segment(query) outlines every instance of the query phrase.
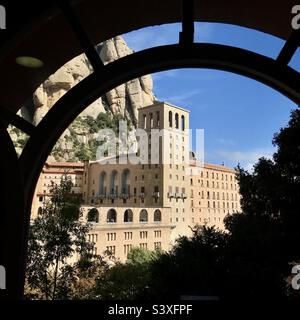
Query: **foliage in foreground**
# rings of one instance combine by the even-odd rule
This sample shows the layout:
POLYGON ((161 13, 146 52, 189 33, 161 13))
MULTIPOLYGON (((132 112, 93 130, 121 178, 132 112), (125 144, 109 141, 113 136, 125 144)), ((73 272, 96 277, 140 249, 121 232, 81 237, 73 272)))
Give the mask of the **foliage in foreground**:
MULTIPOLYGON (((67 175, 63 176, 59 186, 53 183, 50 191, 52 195, 51 199, 44 204, 42 211, 36 219, 31 224, 29 237, 26 279, 25 296, 31 299, 44 299, 48 300, 61 299, 69 299, 78 295, 78 291, 82 290, 82 282, 87 286, 95 272, 100 272, 105 264, 100 259, 92 256, 91 252, 93 245, 86 241, 86 235, 90 229, 89 225, 80 221, 82 214, 80 208, 80 199, 75 195, 71 193, 72 183, 67 175), (81 257, 78 262, 72 263, 77 257, 81 257)), ((81 292, 81 298, 85 293, 81 292)))

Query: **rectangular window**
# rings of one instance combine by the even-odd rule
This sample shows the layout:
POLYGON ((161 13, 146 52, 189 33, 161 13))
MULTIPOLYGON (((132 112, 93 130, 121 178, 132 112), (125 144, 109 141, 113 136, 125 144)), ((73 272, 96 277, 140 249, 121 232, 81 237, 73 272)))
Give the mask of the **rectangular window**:
POLYGON ((128 245, 124 245, 124 254, 126 255, 131 251, 132 247, 132 245, 130 244, 126 244, 128 245))
POLYGON ((160 238, 161 236, 161 230, 155 230, 154 233, 154 237, 156 238, 160 238))
POLYGON ((156 249, 160 249, 161 247, 161 242, 155 242, 154 245, 155 250, 156 249))
POLYGON ((124 232, 125 241, 126 240, 131 240, 133 236, 133 233, 131 232, 124 232))
POLYGON ((116 233, 107 233, 107 241, 115 241, 116 239, 116 233))
POLYGON ((142 239, 146 239, 148 236, 148 232, 146 231, 141 231, 140 234, 140 238, 142 239))
POLYGON ((110 252, 111 254, 115 255, 116 251, 116 247, 114 246, 107 246, 106 249, 106 251, 110 252))
POLYGON ((140 248, 146 250, 148 249, 147 244, 148 243, 140 243, 140 248))

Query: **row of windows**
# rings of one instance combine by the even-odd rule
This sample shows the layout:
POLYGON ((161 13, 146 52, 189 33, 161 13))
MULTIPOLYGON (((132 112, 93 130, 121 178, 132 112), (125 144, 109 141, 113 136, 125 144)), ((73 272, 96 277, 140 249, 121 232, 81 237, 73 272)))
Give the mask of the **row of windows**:
POLYGON ((169 127, 172 128, 173 126, 173 120, 175 123, 175 129, 179 129, 180 128, 183 132, 185 129, 185 117, 183 114, 179 119, 179 117, 178 113, 175 113, 175 119, 173 119, 173 112, 171 111, 169 111, 169 116, 168 121, 169 119, 169 127))
MULTIPOLYGON (((216 222, 220 222, 222 221, 220 217, 216 217, 212 218, 208 217, 210 218, 199 218, 199 222, 201 223, 205 223, 213 221, 216 222)), ((192 223, 196 223, 195 220, 195 218, 192 218, 192 223)))
MULTIPOLYGON (((219 189, 220 188, 219 186, 221 185, 221 189, 229 189, 229 184, 227 183, 223 183, 219 184, 219 182, 216 182, 216 184, 213 180, 210 184, 210 181, 206 181, 206 187, 209 188, 215 188, 219 189)), ((233 190, 237 190, 237 184, 230 184, 230 189, 233 190)), ((204 181, 198 179, 198 184, 202 187, 204 187, 204 181)), ((190 179, 190 185, 194 186, 194 179, 190 179)))
MULTIPOLYGON (((129 195, 128 196, 132 195, 130 192, 130 187, 129 184, 126 188, 122 188, 121 192, 123 193, 119 194, 119 190, 118 186, 115 186, 113 192, 112 189, 110 195, 115 195, 116 197, 120 195, 121 197, 125 195, 129 195)), ((99 195, 105 195, 107 194, 107 190, 106 186, 103 186, 99 192, 99 195)), ((146 193, 146 189, 145 186, 141 186, 140 188, 140 192, 141 194, 145 194, 146 193)), ((154 185, 153 190, 154 193, 159 192, 159 186, 155 186, 154 185)), ((137 194, 138 189, 136 188, 137 187, 133 188, 133 196, 136 196, 137 194)), ((92 190, 92 197, 95 197, 95 190, 92 190)), ((155 176, 155 179, 158 179, 158 176, 155 176)), ((142 176, 142 180, 144 180, 144 176, 142 176)))
MULTIPOLYGON (((159 128, 160 126, 160 113, 161 112, 157 111, 154 113, 149 113, 149 115, 144 114, 142 117, 143 123, 142 121, 142 126, 144 129, 151 128, 159 128)), ((185 116, 183 115, 182 114, 181 118, 177 112, 173 117, 173 112, 169 111, 168 119, 169 121, 169 127, 173 129, 173 122, 175 128, 178 129, 180 128, 183 132, 185 129, 185 125, 186 127, 185 120, 185 116)))
POLYGON ((87 240, 90 242, 96 243, 97 241, 98 243, 98 234, 88 234, 87 236, 87 240))
MULTIPOLYGON (((171 159, 173 159, 173 154, 171 152, 169 155, 170 160, 171 159)), ((175 156, 174 160, 175 159, 179 161, 179 155, 175 155, 175 156)), ((185 160, 185 158, 183 155, 181 159, 182 159, 182 162, 186 161, 185 160)))
MULTIPOLYGON (((132 250, 133 246, 132 244, 125 244, 127 245, 123 245, 123 253, 126 255, 132 250)), ((106 249, 107 253, 114 255, 116 254, 116 246, 107 246, 106 249)), ((148 243, 140 243, 139 246, 141 249, 148 250, 148 243)), ((162 243, 160 242, 154 242, 154 249, 159 249, 162 247, 162 243)))
MULTIPOLYGON (((202 170, 200 174, 201 178, 204 178, 204 174, 208 180, 210 178, 212 179, 228 181, 234 181, 235 177, 235 175, 224 174, 212 172, 211 173, 210 175, 209 171, 206 171, 206 176, 202 170)), ((189 174, 193 175, 193 169, 191 169, 191 173, 189 174)))
MULTIPOLYGON (((220 213, 224 214, 227 214, 238 213, 238 208, 230 210, 229 207, 227 210, 223 209, 214 209, 208 208, 207 211, 208 213, 212 213, 217 214, 215 213, 222 214, 220 213)), ((193 208, 191 209, 193 213, 195 212, 195 208, 193 208)), ((201 208, 197 210, 200 212, 202 212, 201 208)), ((204 207, 204 211, 206 211, 205 209, 204 207)))
POLYGON ((160 113, 158 110, 156 113, 155 111, 155 118, 153 113, 151 113, 149 114, 149 118, 145 113, 142 118, 143 120, 142 127, 143 129, 152 128, 159 128, 160 126, 160 113))
MULTIPOLYGON (((197 193, 199 194, 197 195, 201 196, 201 199, 205 199, 205 193, 206 195, 206 199, 213 199, 220 200, 220 193, 218 192, 213 192, 207 191, 206 193, 203 191, 197 193)), ((222 193, 222 200, 229 200, 231 194, 231 201, 238 201, 237 198, 237 194, 230 193, 232 194, 226 193, 222 193)), ((193 198, 195 194, 193 188, 191 191, 191 198, 193 198)))
MULTIPOLYGON (((169 179, 172 180, 173 179, 173 175, 171 174, 169 174, 169 179)), ((175 175, 176 180, 178 181, 179 179, 179 175, 175 175)), ((182 181, 185 181, 185 176, 182 176, 182 181)))
MULTIPOLYGON (((62 175, 57 177, 58 176, 46 176, 45 174, 44 179, 61 179, 61 178, 63 174, 62 175)), ((82 176, 80 176, 76 175, 75 179, 78 180, 82 180, 82 176)))
MULTIPOLYGON (((173 222, 179 222, 179 218, 178 217, 174 218, 176 219, 170 218, 170 222, 172 223, 173 222)), ((185 222, 185 218, 182 218, 182 222, 185 222)))
MULTIPOLYGON (((116 241, 117 239, 117 234, 115 233, 107 233, 106 235, 107 241, 116 241)), ((124 239, 127 240, 132 240, 133 236, 133 232, 124 232, 124 239)), ((140 231, 139 233, 139 237, 142 239, 147 239, 148 237, 148 231, 140 231)), ((162 233, 161 234, 161 230, 155 230, 154 233, 154 237, 156 238, 160 238, 162 233)), ((93 239, 95 238, 90 238, 93 239)))
MULTIPOLYGON (((209 208, 213 207, 211 208, 221 208, 220 203, 221 202, 217 202, 217 206, 216 207, 216 203, 214 200, 212 203, 209 201, 207 201, 207 207, 209 208)), ((222 208, 230 208, 230 204, 228 201, 225 205, 225 202, 221 203, 223 204, 222 208)), ((233 209, 237 209, 237 203, 232 202, 231 204, 231 208, 233 209)), ((191 207, 192 207, 196 206, 193 204, 195 204, 193 200, 191 200, 191 207)), ((199 205, 201 205, 201 202, 199 202, 199 205)))
MULTIPOLYGON (((44 183, 44 185, 42 186, 50 188, 53 186, 50 184, 44 183)), ((81 186, 83 185, 79 184, 76 183, 71 186, 73 187, 83 187, 81 186)))
MULTIPOLYGON (((148 169, 152 169, 152 167, 153 165, 156 170, 157 168, 158 170, 159 166, 158 164, 151 165, 153 164, 148 164, 147 167, 148 165, 148 169)), ((144 165, 141 165, 141 169, 144 170, 145 170, 146 166, 147 165, 142 164, 144 165)), ((138 177, 136 175, 135 179, 136 181, 138 177)))
MULTIPOLYGON (((99 211, 95 208, 94 208, 90 210, 89 211, 87 215, 87 221, 90 222, 99 223, 99 211)), ((117 221, 117 213, 115 209, 110 209, 107 213, 107 220, 105 220, 109 223, 116 223, 117 221)), ((129 209, 128 209, 124 212, 123 217, 123 222, 128 223, 132 223, 133 221, 133 211, 129 209)), ((139 222, 148 222, 148 214, 147 210, 144 209, 140 211, 139 218, 139 222)), ((161 211, 158 209, 154 211, 153 217, 153 221, 156 222, 161 222, 162 218, 162 216, 161 211)))
MULTIPOLYGON (((152 198, 154 203, 157 204, 159 203, 157 202, 159 202, 157 197, 154 197, 152 198)), ((140 198, 140 203, 143 204, 145 203, 145 198, 143 197, 140 198)), ((126 204, 127 203, 127 199, 125 198, 123 198, 122 201, 123 204, 126 204)), ((110 202, 110 204, 115 204, 115 199, 111 199, 110 202)), ((102 203, 103 205, 104 201, 105 200, 101 199, 99 201, 101 205, 102 203)), ((136 197, 135 199, 134 197, 134 203, 136 204, 138 202, 136 197)), ((94 204, 95 202, 95 200, 93 199, 91 199, 91 204, 94 204)))

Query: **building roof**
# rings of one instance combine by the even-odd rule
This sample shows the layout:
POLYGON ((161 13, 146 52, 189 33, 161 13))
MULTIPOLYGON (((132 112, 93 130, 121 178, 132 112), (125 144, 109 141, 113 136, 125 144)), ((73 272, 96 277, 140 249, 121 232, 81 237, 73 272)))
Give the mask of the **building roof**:
POLYGON ((222 171, 230 173, 236 173, 236 170, 232 168, 226 166, 222 164, 218 164, 204 163, 204 164, 198 161, 191 161, 190 164, 192 166, 207 169, 213 170, 222 171))
POLYGON ((183 108, 183 107, 172 104, 166 101, 160 101, 156 100, 152 105, 146 106, 139 108, 139 111, 160 105, 167 105, 180 110, 185 112, 190 113, 190 110, 183 108))
POLYGON ((45 165, 47 167, 59 167, 76 168, 84 168, 84 163, 80 162, 46 162, 45 165))

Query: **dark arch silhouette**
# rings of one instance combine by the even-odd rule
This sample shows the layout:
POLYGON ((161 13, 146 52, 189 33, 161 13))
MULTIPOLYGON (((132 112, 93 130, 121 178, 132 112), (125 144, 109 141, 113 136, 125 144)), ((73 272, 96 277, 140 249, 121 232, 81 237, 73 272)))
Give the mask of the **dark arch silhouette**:
POLYGON ((162 215, 160 210, 158 208, 156 211, 155 209, 154 216, 154 222, 161 222, 162 220, 162 215))
POLYGON ((179 129, 179 116, 177 112, 175 115, 175 128, 178 129, 179 129))
POLYGON ((128 169, 124 169, 122 173, 122 193, 125 194, 130 193, 130 170, 128 169))
POLYGON ((107 222, 110 223, 116 223, 117 221, 117 213, 115 209, 110 209, 107 214, 107 222))
POLYGON ((116 187, 117 181, 118 172, 115 170, 114 169, 111 173, 110 178, 110 193, 112 194, 117 193, 116 187))
POLYGON ((139 218, 140 223, 141 222, 148 222, 148 214, 147 210, 143 209, 144 210, 141 210, 139 218))
POLYGON ((87 220, 88 222, 99 223, 99 213, 97 209, 95 208, 91 208, 93 209, 90 209, 87 215, 87 220))
POLYGON ((106 190, 107 176, 106 171, 105 173, 104 171, 100 173, 99 178, 99 194, 102 195, 106 194, 106 190))
MULTIPOLYGON (((52 115, 58 115, 57 120, 59 123, 51 128, 54 116, 47 118, 48 124, 43 125, 37 129, 28 126, 29 132, 32 128, 32 137, 24 156, 18 159, 10 139, 6 131, 1 134, 2 147, 6 154, 6 162, 4 162, 4 167, 8 161, 11 167, 16 169, 5 181, 6 190, 3 194, 8 196, 8 200, 12 199, 8 194, 14 194, 14 203, 11 204, 8 221, 15 222, 15 233, 16 237, 11 237, 10 248, 14 254, 8 254, 12 259, 3 258, 8 264, 11 271, 8 280, 15 279, 12 283, 22 282, 24 267, 24 257, 26 249, 26 241, 30 217, 30 211, 31 201, 35 186, 44 161, 53 144, 61 134, 62 127, 67 127, 69 123, 74 120, 74 115, 71 107, 69 116, 65 111, 61 113, 63 119, 60 119, 60 113, 56 111, 52 115), (38 143, 39 136, 45 138, 44 145, 38 143), (46 133, 46 136, 41 136, 40 133, 46 133), (22 181, 26 181, 23 189, 22 181), (49 138, 47 134, 51 135, 49 138), (33 158, 37 155, 36 159, 33 158)), ((299 105, 299 89, 296 88, 299 82, 299 74, 290 70, 286 65, 294 52, 293 45, 297 33, 293 33, 290 38, 286 43, 277 61, 270 59, 270 63, 266 60, 264 61, 257 59, 255 55, 249 56, 248 63, 238 51, 233 51, 232 59, 227 59, 226 52, 222 50, 219 53, 219 63, 217 68, 229 71, 233 71, 237 64, 241 66, 239 73, 245 75, 269 85, 293 100, 299 105)), ((226 22, 233 22, 238 25, 241 25, 276 35, 287 39, 291 29, 289 24, 277 24, 272 22, 277 20, 264 19, 264 9, 259 14, 255 5, 248 7, 249 13, 247 16, 243 15, 239 16, 240 7, 234 3, 225 5, 226 10, 221 9, 221 15, 211 15, 211 8, 206 9, 208 4, 206 3, 196 7, 195 16, 193 13, 192 2, 184 1, 184 3, 189 3, 188 19, 185 18, 185 29, 192 29, 186 27, 188 21, 196 20, 226 22)), ((163 15, 158 15, 147 12, 148 18, 141 16, 137 25, 134 19, 125 19, 125 24, 120 23, 119 28, 115 29, 114 34, 111 28, 109 35, 121 34, 127 31, 137 29, 140 27, 169 22, 179 22, 182 15, 176 10, 170 10, 171 5, 162 5, 163 15)), ((62 100, 60 106, 67 102, 72 103, 68 106, 76 105, 74 112, 79 113, 77 108, 87 106, 89 101, 94 100, 91 96, 95 89, 91 88, 91 94, 88 98, 85 93, 88 92, 88 83, 86 82, 80 86, 81 90, 76 90, 62 100)), ((115 87, 118 81, 122 82, 131 78, 130 69, 137 71, 136 66, 129 61, 126 76, 125 78, 126 69, 120 69, 120 75, 119 80, 117 80, 116 74, 111 73, 111 77, 107 83, 111 88, 115 87)), ((157 61, 152 63, 153 70, 160 71, 177 67, 171 51, 170 52, 170 58, 163 68, 157 61)), ((45 21, 47 16, 60 16, 56 14, 58 8, 53 9, 51 3, 51 8, 46 7, 50 10, 40 15, 38 20, 39 24, 45 21)), ((15 32, 8 38, 10 42, 8 51, 14 52, 14 49, 20 42, 23 46, 23 41, 16 37, 12 37, 15 32)), ((25 30, 21 27, 22 32, 21 39, 24 40, 36 27, 35 23, 29 23, 25 30)), ((208 55, 205 63, 206 67, 215 68, 214 54, 208 55)), ((273 11, 276 17, 281 17, 284 12, 284 6, 278 5, 273 11)), ((103 79, 104 83, 109 69, 106 65, 94 78, 104 74, 103 79)), ((190 60, 182 53, 181 67, 189 66, 190 60)), ((188 47, 184 45, 178 46, 181 51, 187 50, 194 51, 194 45, 188 43, 188 47)), ((2 239, 6 239, 7 232, 4 225, 3 226, 0 233, 2 239)), ((37 15, 39 11, 34 11, 27 16, 29 21, 37 15)), ((80 38, 83 48, 88 40, 84 36, 80 38)), ((80 23, 76 26, 76 17, 75 19, 75 29, 73 24, 73 29, 80 33, 80 23)), ((285 20, 289 19, 290 11, 286 11, 285 20)), ((148 62, 141 58, 142 65, 146 66, 148 62)), ((51 18, 48 23, 56 25, 51 18)), ((140 72, 146 74, 146 70, 142 68, 140 72)), ((7 212, 3 212, 4 217, 6 220, 7 212)), ((160 56, 153 55, 152 60, 160 56)), ((108 89, 101 87, 101 90, 107 91, 108 89)), ((187 39, 183 31, 183 39, 187 39)), ((74 49, 70 48, 72 52, 74 58, 74 49)), ((289 5, 289 2, 281 2, 284 4, 289 5)), ((22 9, 28 8, 27 4, 22 9)), ((19 292, 14 296, 20 296, 19 292)), ((91 42, 89 47, 93 47, 91 42)), ((11 68, 10 63, 7 67, 11 68)), ((48 31, 52 28, 46 28, 48 31)), ((135 11, 132 12, 134 17, 135 11)), ((26 126, 23 121, 22 125, 26 126)), ((57 62, 54 66, 58 66, 57 62)), ((3 250, 7 252, 10 250, 3 250)))
POLYGON ((124 222, 126 223, 133 222, 133 214, 132 210, 128 209, 124 212, 124 222))
POLYGON ((181 130, 184 131, 185 129, 185 117, 183 114, 181 117, 181 130))
MULTIPOLYGON (((40 171, 49 153, 62 133, 83 110, 96 99, 113 88, 131 79, 148 73, 176 68, 196 67, 201 68, 209 68, 233 72, 254 79, 275 89, 295 102, 300 105, 300 91, 298 87, 300 76, 297 72, 288 66, 279 64, 273 59, 243 49, 220 45, 210 44, 195 44, 186 49, 179 45, 164 46, 141 51, 120 59, 105 66, 102 71, 101 75, 94 73, 82 81, 68 92, 55 104, 37 127, 34 134, 29 140, 20 158, 22 167, 26 178, 25 191, 26 199, 30 199, 40 171), (40 135, 46 139, 41 140, 40 135)), ((26 204, 31 206, 30 201, 26 204)))

